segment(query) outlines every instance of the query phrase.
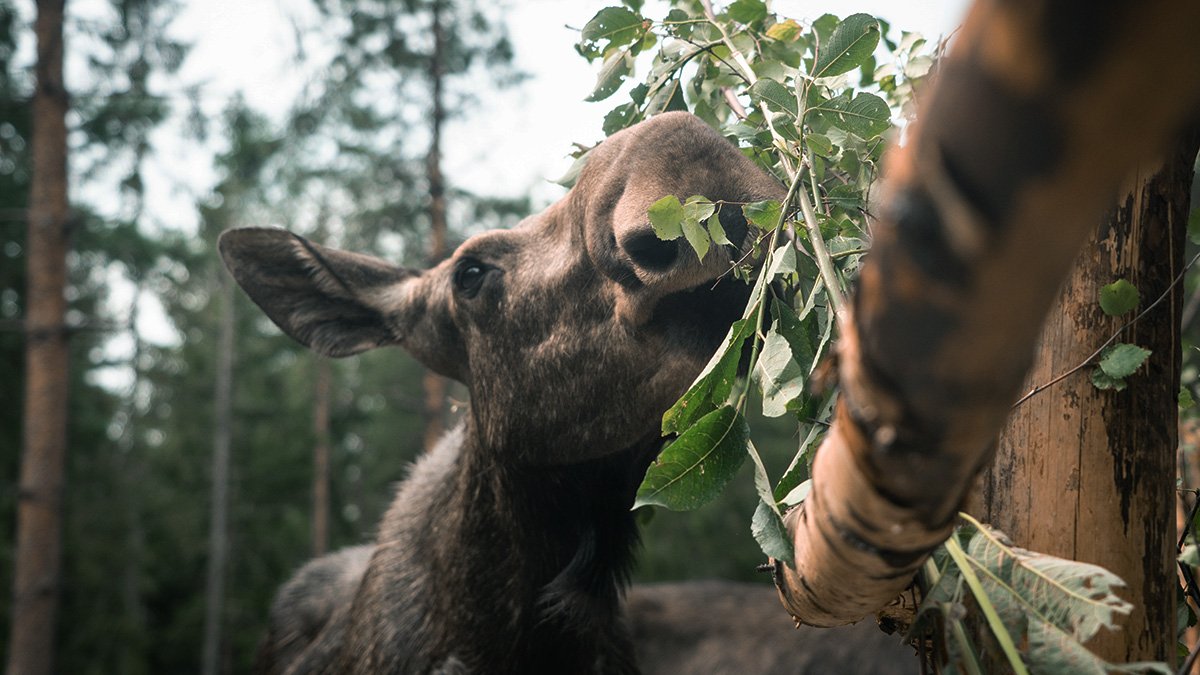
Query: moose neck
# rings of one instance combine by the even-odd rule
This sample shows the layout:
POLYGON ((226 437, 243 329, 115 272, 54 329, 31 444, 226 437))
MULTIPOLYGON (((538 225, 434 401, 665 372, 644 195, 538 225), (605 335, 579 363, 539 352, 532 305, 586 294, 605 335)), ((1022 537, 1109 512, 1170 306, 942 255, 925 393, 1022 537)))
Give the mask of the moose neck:
MULTIPOLYGON (((439 549, 433 557, 440 562, 433 583, 440 587, 435 596, 452 604, 433 611, 451 611, 462 637, 508 632, 507 638, 494 643, 512 651, 489 656, 501 663, 542 663, 563 673, 575 664, 589 672, 599 654, 613 654, 612 643, 628 641, 615 619, 619 614, 620 592, 628 577, 637 540, 637 527, 630 509, 637 485, 659 444, 656 434, 634 446, 583 463, 565 466, 537 467, 514 465, 512 448, 481 448, 469 431, 449 477, 453 480, 453 520, 445 523, 448 535, 433 542, 439 549)), ((620 664, 609 664, 611 672, 622 672, 620 664)))

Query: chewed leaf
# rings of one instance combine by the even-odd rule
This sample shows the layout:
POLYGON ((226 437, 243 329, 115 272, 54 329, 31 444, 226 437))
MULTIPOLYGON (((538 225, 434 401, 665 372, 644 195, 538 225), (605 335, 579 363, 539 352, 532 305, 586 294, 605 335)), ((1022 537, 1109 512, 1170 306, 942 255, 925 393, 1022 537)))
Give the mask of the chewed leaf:
POLYGON ((599 11, 582 29, 578 48, 582 54, 590 58, 606 54, 611 48, 635 42, 644 32, 644 21, 642 17, 622 7, 607 7, 599 11))
POLYGON ((1116 628, 1118 619, 1132 610, 1133 606, 1116 594, 1115 589, 1126 586, 1115 574, 1101 567, 1014 547, 999 533, 981 526, 967 547, 967 553, 992 580, 1020 606, 1047 622, 1068 633, 1081 642, 1087 641, 1102 628, 1116 628))
POLYGON ((597 77, 597 81, 592 92, 586 100, 593 102, 606 99, 619 89, 625 78, 633 72, 634 58, 628 50, 617 50, 608 55, 605 59, 597 77))
POLYGON ((649 469, 638 491, 633 508, 655 504, 675 511, 694 510, 715 498, 734 475, 745 459, 749 430, 742 415, 733 407, 723 406, 704 416, 664 449, 649 469))

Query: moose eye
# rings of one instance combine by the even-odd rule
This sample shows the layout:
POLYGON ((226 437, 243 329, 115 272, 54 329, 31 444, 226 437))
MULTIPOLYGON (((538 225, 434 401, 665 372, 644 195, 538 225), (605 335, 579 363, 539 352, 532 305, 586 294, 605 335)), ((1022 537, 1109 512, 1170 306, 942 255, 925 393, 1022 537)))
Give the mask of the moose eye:
POLYGON ((464 259, 457 264, 453 277, 453 284, 456 292, 468 298, 473 298, 481 288, 488 268, 482 263, 473 259, 464 259))

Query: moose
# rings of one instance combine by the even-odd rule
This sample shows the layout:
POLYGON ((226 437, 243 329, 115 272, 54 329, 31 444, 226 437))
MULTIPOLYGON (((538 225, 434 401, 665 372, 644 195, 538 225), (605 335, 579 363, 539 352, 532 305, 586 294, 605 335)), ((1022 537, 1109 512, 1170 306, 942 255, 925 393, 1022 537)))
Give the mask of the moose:
MULTIPOLYGON (((738 208, 723 208, 718 217, 734 247, 712 250, 700 261, 676 241, 661 241, 648 223, 647 208, 664 195, 701 195, 731 203, 782 197, 782 187, 709 126, 687 113, 665 113, 620 132, 594 148, 575 186, 560 201, 510 230, 491 231, 468 238, 447 260, 421 273, 371 257, 324 247, 282 229, 246 228, 224 232, 218 247, 228 269, 250 298, 287 334, 324 356, 340 357, 387 345, 399 345, 430 369, 466 384, 472 400, 465 420, 415 463, 380 524, 376 544, 343 550, 307 564, 280 592, 273 606, 269 633, 260 651, 260 670, 269 673, 640 673, 622 603, 638 537, 631 506, 638 483, 662 446, 660 416, 692 382, 742 311, 750 288, 729 274, 732 261, 751 252, 747 226, 738 208)), ((775 605, 779 621, 790 631, 786 615, 775 605)))

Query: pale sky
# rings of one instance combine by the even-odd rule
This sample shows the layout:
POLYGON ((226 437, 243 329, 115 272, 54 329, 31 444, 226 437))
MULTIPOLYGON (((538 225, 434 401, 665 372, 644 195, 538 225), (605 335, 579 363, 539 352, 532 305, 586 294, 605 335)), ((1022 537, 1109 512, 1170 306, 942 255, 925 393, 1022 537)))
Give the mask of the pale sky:
MULTIPOLYGON (((518 67, 531 76, 523 85, 482 98, 479 108, 447 128, 445 172, 451 181, 482 193, 507 196, 532 193, 537 204, 547 204, 563 192, 549 181, 562 175, 571 162, 567 155, 573 142, 593 143, 601 138, 600 124, 606 111, 622 101, 622 93, 599 103, 584 102, 595 80, 596 68, 574 53, 577 31, 601 8, 618 3, 614 0, 510 0, 507 18, 518 67)), ((296 45, 290 20, 306 21, 314 17, 307 0, 196 0, 189 2, 174 24, 176 36, 195 45, 181 75, 185 82, 207 81, 206 103, 214 116, 233 93, 240 90, 254 107, 279 119, 305 79, 288 60, 296 45)), ((809 20, 829 11, 844 17, 860 11, 884 17, 895 27, 921 32, 932 39, 950 32, 959 24, 966 0, 931 0, 923 2, 898 2, 894 0, 777 0, 772 6, 780 15, 809 20)), ((661 16, 653 0, 645 8, 646 16, 661 16)), ((179 158, 181 162, 204 161, 204 156, 188 159, 181 148, 179 158)), ((163 185, 155 202, 168 203, 163 185)))

